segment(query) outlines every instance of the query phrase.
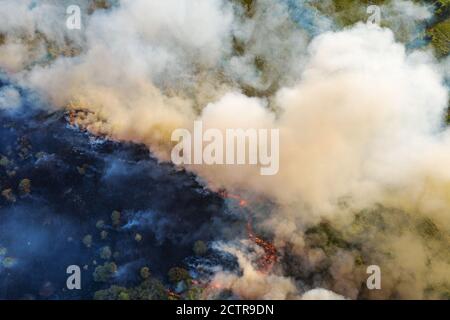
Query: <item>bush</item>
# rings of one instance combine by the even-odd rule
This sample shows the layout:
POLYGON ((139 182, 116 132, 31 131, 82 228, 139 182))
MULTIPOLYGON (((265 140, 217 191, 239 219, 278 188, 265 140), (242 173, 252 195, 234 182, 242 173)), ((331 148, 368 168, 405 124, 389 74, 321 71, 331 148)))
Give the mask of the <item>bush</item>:
POLYGON ((13 193, 12 189, 6 189, 2 191, 2 195, 7 201, 11 202, 15 202, 16 200, 16 198, 13 193))
POLYGON ((101 229, 103 229, 105 227, 105 223, 104 220, 98 220, 96 224, 96 228, 101 229))
POLYGON ((96 300, 115 300, 119 299, 124 300, 126 299, 120 299, 123 298, 128 297, 127 301, 129 299, 129 295, 127 291, 127 288, 114 285, 109 288, 104 290, 100 290, 96 292, 95 291, 94 298, 96 300))
POLYGON ((90 248, 92 244, 92 235, 86 235, 82 240, 83 244, 87 247, 90 248))
POLYGON ((20 181, 19 185, 19 189, 21 193, 21 194, 26 195, 24 194, 29 194, 31 191, 31 180, 27 179, 24 179, 20 181))
POLYGON ((116 264, 112 262, 110 263, 105 262, 102 266, 97 266, 93 274, 94 281, 99 282, 107 282, 114 277, 115 273, 117 272, 117 268, 116 264))
POLYGON ((112 254, 112 252, 109 246, 105 246, 100 249, 100 257, 105 260, 109 260, 111 258, 112 254))
POLYGON ((140 276, 144 279, 148 279, 151 275, 150 271, 148 267, 142 267, 140 270, 140 276))
POLYGON ((121 213, 120 212, 115 210, 115 211, 112 212, 111 216, 112 224, 117 227, 118 226, 120 225, 121 215, 121 213))
POLYGON ((177 267, 173 267, 175 268, 171 268, 168 273, 169 280, 174 283, 177 283, 181 281, 186 281, 191 279, 191 278, 188 271, 186 269, 177 267))
POLYGON ((144 281, 138 286, 134 288, 130 291, 131 295, 131 299, 136 300, 167 300, 167 293, 166 289, 161 282, 155 279, 148 278, 144 281))

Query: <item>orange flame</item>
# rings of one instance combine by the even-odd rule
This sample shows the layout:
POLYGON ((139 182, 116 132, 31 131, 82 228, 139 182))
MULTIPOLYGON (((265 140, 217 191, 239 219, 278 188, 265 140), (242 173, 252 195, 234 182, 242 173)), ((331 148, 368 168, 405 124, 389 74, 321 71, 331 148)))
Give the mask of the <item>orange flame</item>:
MULTIPOLYGON (((259 259, 257 263, 259 271, 266 273, 270 273, 278 259, 277 250, 275 246, 271 243, 263 239, 255 234, 253 230, 252 223, 252 218, 250 214, 248 215, 247 230, 249 239, 259 246, 264 250, 264 256, 259 259)), ((238 195, 229 193, 225 191, 218 193, 224 198, 236 200, 241 208, 248 208, 248 201, 242 198, 238 195)))

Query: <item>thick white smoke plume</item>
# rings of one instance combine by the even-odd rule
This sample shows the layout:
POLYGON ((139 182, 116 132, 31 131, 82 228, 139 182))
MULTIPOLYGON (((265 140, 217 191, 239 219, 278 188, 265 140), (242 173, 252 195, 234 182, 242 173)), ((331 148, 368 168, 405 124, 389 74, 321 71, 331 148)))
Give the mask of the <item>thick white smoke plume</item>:
MULTIPOLYGON (((329 275, 313 287, 324 286, 346 297, 358 298, 365 274, 355 262, 359 255, 354 249, 331 253, 309 246, 306 230, 324 220, 346 235, 348 241, 358 242, 361 253, 390 272, 383 280, 384 291, 378 297, 423 297, 425 291, 450 279, 449 256, 435 254, 447 247, 450 224, 450 132, 444 124, 449 95, 443 79, 449 74, 449 61, 438 64, 430 51, 407 51, 404 44, 397 42, 391 29, 363 23, 338 31, 327 31, 313 38, 292 19, 285 1, 260 1, 249 14, 236 1, 214 0, 168 0, 164 1, 122 0, 119 5, 83 16, 83 28, 79 32, 65 29, 65 6, 51 1, 0 0, 0 34, 4 38, 0 50, 0 67, 19 83, 40 93, 53 107, 90 111, 76 117, 76 122, 95 133, 104 134, 116 139, 143 142, 162 160, 169 160, 172 131, 177 128, 192 128, 194 120, 202 120, 205 126, 223 130, 231 128, 280 128, 280 172, 274 176, 260 176, 259 170, 251 166, 189 166, 213 188, 242 191, 268 199, 276 204, 276 210, 266 217, 261 227, 274 235, 277 247, 293 255, 307 269, 328 268, 329 275), (373 228, 373 233, 346 233, 360 212, 366 212, 369 221, 378 214, 391 226, 382 232, 374 222, 365 224, 360 228, 373 228), (443 235, 432 241, 424 241, 413 229, 413 225, 425 219, 433 224, 443 235), (12 11, 24 19, 12 19, 12 11)), ((257 272, 247 256, 239 250, 227 248, 237 257, 244 276, 221 273, 213 280, 243 298, 301 298, 299 276, 279 270, 268 276, 257 272)), ((429 10, 408 1, 392 1, 387 8, 393 12, 405 12, 419 22, 429 17, 429 10)), ((0 93, 0 109, 14 105, 17 93, 5 88, 0 93)), ((305 293, 303 298, 343 298, 323 288, 305 293)))
POLYGON ((235 186, 256 190, 276 199, 282 204, 293 203, 306 205, 310 215, 331 215, 335 213, 338 202, 348 196, 353 204, 362 207, 379 202, 427 211, 447 221, 449 216, 441 212, 449 204, 446 193, 425 194, 418 198, 418 194, 423 192, 424 183, 442 184, 443 190, 448 181, 448 170, 443 166, 437 166, 440 159, 445 163, 448 147, 448 133, 442 126, 448 99, 447 92, 437 67, 429 55, 417 52, 407 54, 403 45, 396 43, 392 33, 387 29, 361 24, 350 30, 326 33, 313 40, 309 47, 309 60, 300 81, 292 87, 281 89, 274 99, 273 104, 280 114, 276 120, 263 101, 239 95, 225 96, 222 101, 208 105, 203 114, 203 120, 214 127, 258 127, 261 122, 267 127, 281 128, 281 154, 280 173, 273 177, 243 174, 232 175, 228 174, 220 175, 224 168, 217 167, 210 182, 226 186, 235 186), (234 120, 237 105, 244 111, 234 120), (245 99, 249 108, 243 106, 245 99), (432 158, 435 165, 429 164, 432 158))

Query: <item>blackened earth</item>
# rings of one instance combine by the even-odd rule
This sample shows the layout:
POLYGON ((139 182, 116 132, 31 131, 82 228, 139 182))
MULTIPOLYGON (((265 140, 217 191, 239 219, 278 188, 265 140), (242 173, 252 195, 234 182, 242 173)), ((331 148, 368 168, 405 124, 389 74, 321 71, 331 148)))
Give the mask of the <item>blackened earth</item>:
MULTIPOLYGON (((0 299, 92 299, 95 292, 114 284, 129 286, 139 283, 139 270, 144 266, 149 267, 152 275, 167 284, 167 271, 172 267, 181 265, 193 255, 192 248, 196 240, 208 242, 221 236, 220 227, 223 223, 223 199, 200 184, 194 175, 178 170, 169 164, 157 162, 145 146, 100 139, 67 124, 64 112, 59 111, 50 113, 34 106, 40 104, 28 93, 18 88, 22 95, 22 107, 14 110, 0 110, 0 192, 0 246, 4 251, 0 257, 0 299), (107 283, 94 281, 93 273, 96 267, 113 261, 117 266, 116 276, 107 283), (81 268, 82 290, 68 290, 66 286, 66 268, 70 265, 77 265, 81 268), (111 255, 101 256, 105 246, 110 249, 111 255), (118 218, 111 217, 114 211, 121 212, 118 218)), ((9 84, 2 82, 0 87, 9 84)))

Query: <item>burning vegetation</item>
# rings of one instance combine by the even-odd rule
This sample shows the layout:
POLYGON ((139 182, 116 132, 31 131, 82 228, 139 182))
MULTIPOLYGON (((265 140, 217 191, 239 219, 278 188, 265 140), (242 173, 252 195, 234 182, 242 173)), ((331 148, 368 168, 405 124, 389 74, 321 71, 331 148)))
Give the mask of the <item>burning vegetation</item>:
POLYGON ((258 259, 257 264, 258 270, 264 273, 270 273, 278 259, 278 255, 276 247, 270 242, 265 240, 261 237, 256 234, 253 229, 252 217, 252 213, 249 204, 248 200, 244 199, 238 195, 229 193, 226 191, 222 191, 218 193, 226 199, 230 199, 237 202, 247 215, 247 231, 249 240, 250 240, 264 250, 264 255, 258 259))

